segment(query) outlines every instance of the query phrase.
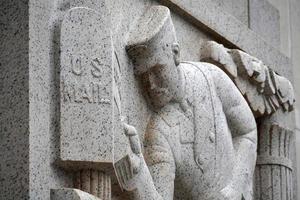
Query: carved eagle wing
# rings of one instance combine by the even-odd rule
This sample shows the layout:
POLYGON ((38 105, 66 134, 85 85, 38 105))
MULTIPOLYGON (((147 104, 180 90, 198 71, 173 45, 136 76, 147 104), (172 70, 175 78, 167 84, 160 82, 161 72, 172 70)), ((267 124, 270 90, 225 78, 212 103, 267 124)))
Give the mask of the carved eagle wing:
POLYGON ((293 111, 295 99, 293 88, 291 82, 278 74, 270 68, 266 66, 263 62, 252 56, 238 49, 226 49, 224 46, 213 41, 206 42, 201 50, 201 61, 211 63, 216 65, 226 72, 235 84, 247 101, 255 117, 259 117, 272 114, 281 107, 285 111, 293 111))

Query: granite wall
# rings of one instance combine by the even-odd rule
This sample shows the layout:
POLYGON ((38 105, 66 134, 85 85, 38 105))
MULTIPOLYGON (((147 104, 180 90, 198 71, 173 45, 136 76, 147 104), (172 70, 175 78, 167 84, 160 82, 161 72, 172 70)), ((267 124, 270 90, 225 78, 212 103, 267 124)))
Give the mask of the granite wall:
POLYGON ((0 76, 0 134, 0 156, 1 160, 0 165, 0 199, 29 199, 29 48, 28 44, 29 34, 29 8, 28 1, 12 1, 1 1, 0 12, 0 67, 1 71, 0 76))

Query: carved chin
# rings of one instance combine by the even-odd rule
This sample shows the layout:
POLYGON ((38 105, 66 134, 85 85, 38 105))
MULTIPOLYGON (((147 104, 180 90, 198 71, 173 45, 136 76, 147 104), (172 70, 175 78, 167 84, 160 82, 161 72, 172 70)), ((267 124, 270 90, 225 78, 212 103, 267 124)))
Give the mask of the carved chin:
POLYGON ((167 93, 159 94, 153 95, 155 94, 149 94, 150 100, 153 106, 157 108, 162 107, 168 104, 172 99, 172 95, 168 92, 167 93))

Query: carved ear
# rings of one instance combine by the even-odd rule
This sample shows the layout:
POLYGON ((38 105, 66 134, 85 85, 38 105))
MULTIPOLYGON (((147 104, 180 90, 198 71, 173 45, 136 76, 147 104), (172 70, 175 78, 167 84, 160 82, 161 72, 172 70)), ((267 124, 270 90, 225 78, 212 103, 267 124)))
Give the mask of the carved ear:
POLYGON ((174 60, 177 67, 180 63, 180 47, 178 43, 173 43, 172 46, 172 51, 174 56, 174 60))

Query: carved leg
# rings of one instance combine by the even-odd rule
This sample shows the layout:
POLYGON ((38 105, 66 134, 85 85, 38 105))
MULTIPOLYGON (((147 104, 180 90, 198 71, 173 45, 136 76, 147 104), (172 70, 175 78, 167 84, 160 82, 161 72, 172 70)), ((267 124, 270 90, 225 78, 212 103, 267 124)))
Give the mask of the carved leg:
POLYGON ((80 171, 74 172, 74 188, 76 188, 89 193, 93 195, 98 197, 103 200, 110 200, 111 198, 111 177, 103 172, 102 171, 86 169, 80 171))

